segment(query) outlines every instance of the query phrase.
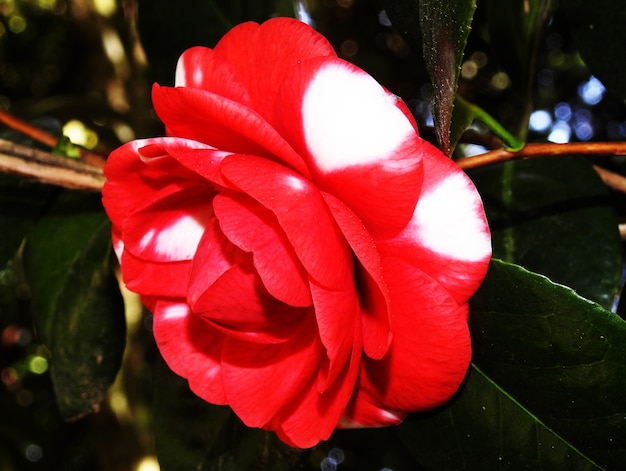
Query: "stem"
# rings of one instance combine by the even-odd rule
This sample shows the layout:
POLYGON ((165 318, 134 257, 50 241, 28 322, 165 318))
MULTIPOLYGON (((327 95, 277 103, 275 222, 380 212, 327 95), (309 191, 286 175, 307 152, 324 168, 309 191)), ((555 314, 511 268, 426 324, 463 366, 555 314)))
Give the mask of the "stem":
POLYGON ((73 189, 96 191, 101 192, 105 180, 101 165, 93 165, 84 161, 70 159, 11 142, 0 138, 0 172, 9 173, 32 178, 43 183, 51 184, 73 189))
POLYGON ((457 162, 460 167, 466 170, 506 161, 539 157, 545 157, 569 155, 606 156, 626 155, 626 142, 593 142, 591 143, 568 143, 564 144, 546 143, 535 143, 527 144, 524 148, 517 152, 513 152, 503 149, 499 149, 478 155, 461 159, 457 162))
MULTIPOLYGON (((56 136, 38 128, 10 114, 5 110, 0 107, 0 123, 4 124, 8 127, 21 133, 51 148, 55 148, 58 142, 59 138, 56 136)), ((88 164, 101 167, 104 165, 105 159, 101 156, 86 149, 76 146, 79 152, 81 160, 88 164)))

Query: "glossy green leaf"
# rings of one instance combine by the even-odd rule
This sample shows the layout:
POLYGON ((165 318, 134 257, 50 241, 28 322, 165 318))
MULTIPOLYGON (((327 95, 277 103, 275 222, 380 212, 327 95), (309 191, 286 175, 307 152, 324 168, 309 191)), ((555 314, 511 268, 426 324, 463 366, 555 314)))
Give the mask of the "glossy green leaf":
POLYGON ((546 469, 596 470, 601 469, 533 415, 476 366, 472 365, 465 383, 455 398, 443 407, 432 412, 412 416, 395 430, 400 439, 426 470, 440 471, 451 470, 528 469, 546 469))
POLYGON ((599 465, 609 469, 620 469, 626 461, 626 322, 614 314, 539 275, 527 271, 517 266, 493 260, 486 279, 472 302, 470 320, 474 352, 474 362, 500 387, 521 403, 545 424, 599 465))
POLYGON ((494 257, 521 265, 533 271, 544 274, 554 281, 571 287, 587 298, 610 308, 616 293, 621 273, 621 245, 617 228, 617 220, 606 188, 586 159, 575 157, 541 158, 483 167, 468 172, 476 185, 483 199, 492 232, 494 257))
POLYGON ((70 194, 36 225, 28 236, 24 256, 24 265, 31 292, 35 322, 42 340, 51 352, 50 372, 60 412, 65 419, 72 420, 97 410, 120 367, 125 341, 125 323, 122 300, 117 282, 109 265, 111 258, 110 225, 100 206, 99 197, 81 194, 70 194))
POLYGON ((435 129, 440 147, 449 156, 453 149, 450 143, 450 132, 454 102, 460 68, 476 5, 476 0, 443 1, 439 0, 386 0, 384 5, 390 19, 396 28, 403 33, 414 49, 422 52, 431 81, 433 92, 432 104, 435 129), (415 32, 420 32, 419 38, 415 32))
POLYGON ((585 63, 593 74, 601 80, 606 87, 622 99, 626 99, 626 61, 624 57, 623 49, 626 42, 626 3, 620 0, 597 0, 593 2, 582 0, 561 0, 560 7, 565 13, 577 47, 585 63))

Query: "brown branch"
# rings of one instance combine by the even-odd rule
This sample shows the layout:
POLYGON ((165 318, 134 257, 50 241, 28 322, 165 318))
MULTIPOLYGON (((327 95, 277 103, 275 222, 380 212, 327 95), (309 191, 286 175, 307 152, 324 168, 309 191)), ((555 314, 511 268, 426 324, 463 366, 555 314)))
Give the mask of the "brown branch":
POLYGON ((10 173, 31 178, 44 183, 56 185, 68 188, 95 191, 101 191, 105 180, 101 165, 93 165, 86 162, 75 160, 45 152, 5 140, 0 138, 0 172, 10 173))
MULTIPOLYGON (((58 137, 34 126, 12 115, 0 107, 0 123, 4 124, 8 127, 25 135, 36 141, 41 143, 51 148, 56 147, 59 139, 58 137)), ((103 167, 105 160, 103 157, 82 147, 74 145, 78 151, 81 160, 88 164, 95 166, 103 167)))
POLYGON ((527 144, 520 152, 511 152, 504 149, 499 149, 478 155, 461 159, 457 161, 460 167, 464 169, 470 169, 507 161, 513 160, 552 156, 575 155, 599 156, 620 155, 626 155, 626 142, 593 142, 589 143, 568 143, 564 144, 546 143, 535 143, 527 144))

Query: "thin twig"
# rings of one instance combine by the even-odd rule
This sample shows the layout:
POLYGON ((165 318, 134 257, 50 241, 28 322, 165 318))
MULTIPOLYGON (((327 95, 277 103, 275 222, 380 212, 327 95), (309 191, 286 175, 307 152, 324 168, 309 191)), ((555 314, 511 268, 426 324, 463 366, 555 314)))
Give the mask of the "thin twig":
POLYGON ((101 191, 105 180, 101 166, 67 158, 11 142, 0 138, 0 172, 10 173, 32 178, 43 183, 56 185, 68 188, 95 191, 101 191))
POLYGON ((457 161, 460 167, 464 169, 470 169, 512 160, 525 159, 540 157, 571 155, 603 156, 616 155, 626 155, 626 142, 593 142, 589 143, 569 143, 565 144, 545 143, 535 143, 527 144, 520 152, 511 152, 504 149, 499 149, 478 155, 461 159, 457 161))
MULTIPOLYGON (((29 123, 18 118, 12 115, 0 107, 0 122, 4 124, 8 127, 25 135, 36 141, 41 143, 51 148, 56 147, 59 139, 58 137, 34 126, 29 123)), ((84 148, 74 145, 79 153, 81 160, 88 164, 103 167, 105 159, 101 156, 84 148)))

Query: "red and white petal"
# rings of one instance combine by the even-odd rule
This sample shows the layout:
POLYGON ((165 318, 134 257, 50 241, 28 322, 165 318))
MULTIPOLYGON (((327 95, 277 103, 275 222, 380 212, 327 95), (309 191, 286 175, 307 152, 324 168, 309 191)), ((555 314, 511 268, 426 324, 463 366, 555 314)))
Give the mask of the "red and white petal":
POLYGON ((157 193, 158 199, 149 203, 143 208, 129 215, 124 222, 122 233, 125 245, 125 251, 130 252, 138 258, 158 262, 167 262, 189 260, 193 258, 203 234, 206 225, 213 214, 211 203, 213 196, 212 188, 192 187, 188 189, 172 192, 163 196, 157 193))
POLYGON ((206 322, 192 313, 184 301, 162 301, 155 302, 153 329, 156 341, 162 356, 170 368, 177 374, 188 380, 191 390, 200 397, 213 404, 227 404, 222 378, 222 370, 221 363, 223 336, 206 322))
POLYGON ((281 409, 288 409, 301 401, 302 390, 316 375, 318 366, 323 349, 316 330, 314 317, 310 313, 301 319, 294 333, 288 341, 277 345, 263 345, 250 343, 231 338, 225 340, 222 360, 225 388, 229 404, 246 425, 254 427, 265 427, 281 409))
POLYGON ((363 337, 364 351, 370 358, 379 359, 385 355, 392 339, 390 324, 390 310, 387 285, 384 278, 380 255, 377 250, 375 242, 359 218, 344 204, 335 197, 327 193, 321 193, 343 234, 350 245, 359 263, 355 268, 355 278, 360 304, 361 320, 363 327, 363 337))
POLYGON ((424 159, 424 180, 421 193, 413 217, 403 232, 390 240, 378 241, 378 245, 381 251, 387 253, 403 253, 407 259, 441 283, 460 304, 465 303, 474 293, 484 278, 491 255, 491 242, 489 229, 480 197, 471 181, 457 165, 431 145, 424 143, 424 151, 429 153, 424 159))
POLYGON ((161 87, 155 84, 152 90, 154 108, 166 127, 168 134, 202 142, 223 151, 238 153, 246 153, 276 159, 306 175, 308 171, 301 158, 275 129, 256 111, 235 101, 225 98, 213 93, 191 88, 177 88, 161 87))
POLYGON ((216 55, 212 49, 198 46, 186 50, 180 57, 177 64, 175 78, 175 86, 201 89, 219 95, 247 106, 251 104, 249 92, 239 79, 235 72, 224 58, 216 55))
POLYGON ((274 298, 293 306, 310 306, 312 302, 309 287, 308 276, 272 212, 248 196, 231 192, 218 194, 212 203, 222 231, 230 241, 244 251, 253 253, 254 266, 265 287, 274 298))
POLYGON ((436 407, 448 400, 457 390, 464 378, 471 358, 471 346, 467 320, 468 304, 460 305, 443 289, 439 283, 414 267, 411 263, 399 258, 384 258, 385 278, 389 285, 393 308, 392 323, 393 341, 388 353, 382 360, 364 359, 358 387, 363 389, 382 410, 408 412, 424 410, 436 407))
POLYGON ((221 39, 215 48, 215 56, 228 63, 239 81, 244 84, 250 95, 253 108, 261 114, 272 126, 275 122, 275 111, 283 105, 274 93, 289 71, 310 59, 320 57, 336 57, 336 53, 326 38, 307 25, 297 20, 288 18, 273 18, 259 25, 254 23, 245 23, 234 28, 221 39))
POLYGON ((318 283, 330 289, 344 289, 353 284, 353 265, 351 252, 333 218, 318 189, 308 180, 280 165, 268 160, 251 156, 233 155, 226 158, 222 164, 222 172, 227 179, 264 206, 273 212, 300 261, 311 277, 318 283))
POLYGON ((385 90, 369 75, 355 66, 342 60, 328 58, 303 63, 292 71, 279 92, 281 107, 277 127, 301 155, 305 156, 315 183, 319 188, 336 196, 353 210, 370 230, 396 231, 404 227, 414 210, 422 178, 421 157, 421 143, 413 123, 404 112, 406 108, 398 98, 385 90))
POLYGON ((120 261, 122 271, 123 281, 128 289, 144 296, 154 296, 178 298, 184 298, 187 292, 189 275, 191 268, 191 262, 187 260, 163 263, 138 258, 128 251, 123 251, 120 261))

